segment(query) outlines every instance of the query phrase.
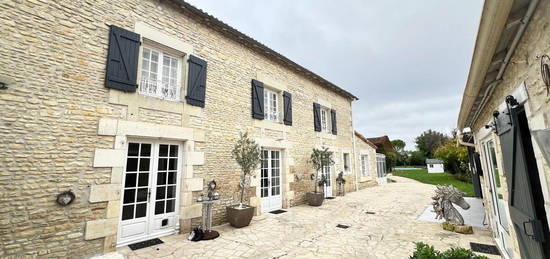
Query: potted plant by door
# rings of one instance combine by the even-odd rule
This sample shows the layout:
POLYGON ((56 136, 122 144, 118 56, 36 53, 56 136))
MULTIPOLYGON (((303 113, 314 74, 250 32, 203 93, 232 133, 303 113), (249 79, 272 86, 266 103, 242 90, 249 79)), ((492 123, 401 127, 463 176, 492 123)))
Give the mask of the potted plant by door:
POLYGON ((260 163, 261 159, 261 152, 258 144, 253 140, 248 137, 248 133, 241 134, 232 151, 233 158, 235 159, 241 168, 240 185, 239 183, 240 191, 240 202, 239 204, 226 207, 227 219, 231 226, 238 228, 248 226, 254 214, 255 207, 250 206, 243 203, 244 197, 244 190, 247 185, 247 181, 254 172, 260 163))
POLYGON ((334 161, 332 157, 333 153, 327 149, 329 148, 318 149, 314 148, 309 160, 315 170, 314 180, 314 192, 310 192, 306 193, 306 199, 309 205, 314 206, 321 206, 323 202, 324 198, 324 193, 317 190, 318 185, 321 189, 327 180, 324 174, 319 175, 319 171, 323 170, 323 166, 330 166, 334 164, 334 161))

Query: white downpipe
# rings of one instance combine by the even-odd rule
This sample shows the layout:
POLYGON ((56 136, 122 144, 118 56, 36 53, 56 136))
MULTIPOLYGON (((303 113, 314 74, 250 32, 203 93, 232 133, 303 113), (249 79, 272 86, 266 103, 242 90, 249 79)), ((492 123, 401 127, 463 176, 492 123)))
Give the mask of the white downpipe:
POLYGON ((475 144, 466 142, 465 143, 462 139, 463 135, 459 130, 457 137, 457 145, 461 145, 470 147, 474 147, 475 149, 475 144))
POLYGON ((536 7, 540 0, 532 0, 529 5, 528 9, 524 17, 522 18, 520 26, 508 51, 501 66, 498 71, 499 71, 495 80, 488 88, 485 92, 481 103, 476 110, 474 117, 471 122, 469 126, 471 127, 481 112, 489 98, 488 98, 493 92, 495 87, 502 79, 503 74, 523 34, 534 12, 536 7))
MULTIPOLYGON (((356 148, 356 140, 355 131, 353 125, 353 118, 351 123, 352 125, 352 145, 353 161, 355 177, 355 191, 358 191, 358 183, 359 179, 358 176, 359 170, 357 170, 356 165, 357 165, 356 148)), ((353 116, 352 112, 350 112, 351 114, 351 116, 353 116)), ((351 107, 350 108, 351 110, 351 107)))

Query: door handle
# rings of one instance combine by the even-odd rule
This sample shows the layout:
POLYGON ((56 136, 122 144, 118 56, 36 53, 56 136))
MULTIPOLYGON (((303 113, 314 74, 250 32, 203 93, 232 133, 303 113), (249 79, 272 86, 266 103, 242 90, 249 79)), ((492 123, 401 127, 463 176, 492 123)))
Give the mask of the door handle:
POLYGON ((149 188, 148 190, 148 196, 147 201, 151 200, 150 199, 151 194, 151 190, 149 188))

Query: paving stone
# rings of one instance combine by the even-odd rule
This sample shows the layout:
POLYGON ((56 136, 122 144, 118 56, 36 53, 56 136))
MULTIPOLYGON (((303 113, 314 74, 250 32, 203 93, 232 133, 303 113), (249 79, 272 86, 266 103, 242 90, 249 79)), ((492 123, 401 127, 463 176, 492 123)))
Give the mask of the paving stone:
MULTIPOLYGON (((486 229, 474 228, 474 235, 464 235, 443 230, 439 223, 416 220, 431 201, 431 196, 435 187, 404 178, 393 177, 397 182, 365 189, 327 202, 320 208, 303 205, 290 208, 287 213, 277 215, 269 214, 256 217, 247 228, 236 229, 226 225, 215 227, 220 233, 220 238, 208 241, 191 242, 186 239, 186 235, 175 235, 160 238, 166 243, 160 246, 162 251, 156 251, 155 248, 130 251, 124 248, 119 248, 118 252, 127 258, 153 258, 157 256, 165 258, 342 258, 407 258, 415 248, 414 242, 425 242, 440 250, 458 246, 469 248, 469 242, 475 242, 494 245, 491 233, 486 229), (350 225, 348 229, 335 228, 337 224, 350 225), (372 211, 376 214, 366 214, 365 211, 372 211)), ((501 258, 497 256, 486 255, 490 258, 501 258)))

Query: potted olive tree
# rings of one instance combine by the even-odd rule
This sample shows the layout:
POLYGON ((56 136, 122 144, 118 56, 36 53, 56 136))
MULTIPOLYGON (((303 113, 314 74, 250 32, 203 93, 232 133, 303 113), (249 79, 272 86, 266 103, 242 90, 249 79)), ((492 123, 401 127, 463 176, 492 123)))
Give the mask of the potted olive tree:
POLYGON ((314 192, 310 192, 306 193, 306 199, 309 205, 314 206, 318 206, 322 205, 324 198, 324 193, 318 191, 318 186, 321 187, 325 184, 327 180, 324 174, 319 175, 319 173, 323 168, 325 166, 330 166, 334 164, 333 156, 333 152, 329 151, 328 148, 318 149, 314 148, 309 160, 315 170, 314 181, 314 192))
POLYGON ((241 168, 240 185, 239 183, 240 191, 240 202, 239 204, 226 207, 227 214, 227 218, 231 226, 239 228, 248 226, 254 214, 255 207, 250 206, 243 203, 244 197, 244 191, 247 185, 247 180, 249 181, 250 176, 253 175, 261 160, 260 156, 261 152, 258 144, 253 140, 248 137, 248 133, 241 134, 232 151, 233 156, 241 168))

